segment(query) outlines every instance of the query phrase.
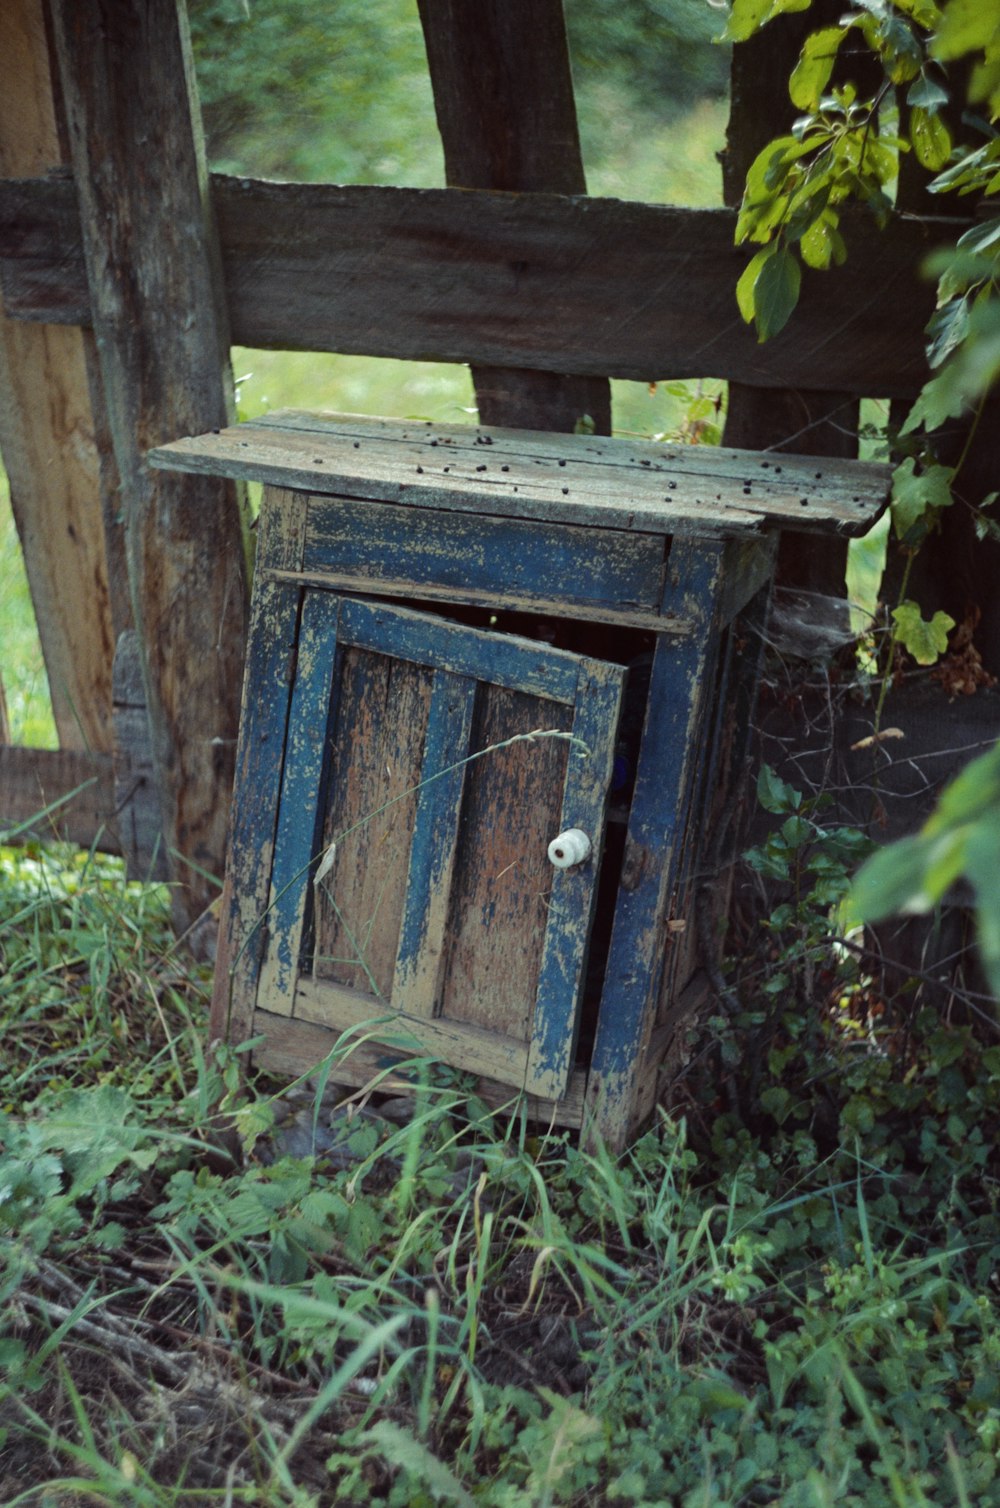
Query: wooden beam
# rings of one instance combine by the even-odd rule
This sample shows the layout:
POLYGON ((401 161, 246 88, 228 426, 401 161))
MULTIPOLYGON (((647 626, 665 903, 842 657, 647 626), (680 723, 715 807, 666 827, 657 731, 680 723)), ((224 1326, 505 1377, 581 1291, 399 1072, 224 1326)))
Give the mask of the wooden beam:
MULTIPOLYGON (((0 311, 0 452, 10 480, 12 508, 23 553, 50 690, 55 723, 62 748, 110 752, 112 745, 112 691, 113 621, 102 514, 102 489, 88 376, 88 337, 78 329, 18 323, 0 311)), ((17 177, 43 173, 63 162, 51 79, 42 0, 6 0, 0 8, 0 176, 17 177)))
MULTIPOLYGON (((747 171, 761 149, 779 132, 790 130, 796 113, 788 95, 788 80, 805 37, 825 20, 832 24, 839 13, 838 0, 820 0, 813 11, 781 17, 778 25, 734 48, 731 72, 731 108, 722 167, 725 202, 737 210, 741 201, 747 171)), ((724 438, 726 445, 846 458, 856 457, 860 396, 882 396, 877 388, 838 390, 820 366, 822 386, 799 389, 788 373, 778 386, 763 387, 738 381, 730 382, 724 438)), ((834 538, 808 541, 790 532, 780 541, 777 576, 784 584, 829 595, 844 594, 847 544, 834 538)), ((853 254, 849 262, 857 290, 857 261, 853 254)), ((788 329, 794 334, 799 314, 795 313, 788 329)))
MULTIPOLYGON (((586 194, 586 188, 562 0, 418 0, 449 187, 526 193, 586 194)), ((611 433, 610 386, 606 378, 471 364, 481 423, 518 427, 571 431, 586 415, 600 434, 611 433)))
MULTIPOLYGON (((466 191, 275 183, 215 176, 212 182, 233 340, 252 347, 340 352, 636 379, 720 377, 755 387, 842 391, 871 396, 914 396, 927 376, 922 328, 933 311, 934 289, 918 272, 928 252, 957 238, 969 223, 960 219, 898 220, 881 233, 865 215, 845 227, 850 253, 847 267, 804 275, 801 304, 784 332, 762 346, 738 315, 733 290, 748 253, 733 246, 735 210, 687 210, 604 199, 466 191)), ((71 180, 0 183, 0 286, 13 317, 72 323, 90 319, 79 215, 71 180)))
POLYGON ((88 5, 52 0, 52 23, 70 139, 93 323, 98 344, 113 449, 121 477, 127 554, 135 617, 142 645, 154 764, 163 802, 165 836, 175 868, 175 920, 188 925, 217 895, 211 876, 222 873, 234 759, 245 634, 247 577, 241 509, 232 483, 149 473, 144 457, 149 448, 171 437, 227 422, 232 406, 224 300, 203 156, 185 14, 178 0, 95 0, 88 5))

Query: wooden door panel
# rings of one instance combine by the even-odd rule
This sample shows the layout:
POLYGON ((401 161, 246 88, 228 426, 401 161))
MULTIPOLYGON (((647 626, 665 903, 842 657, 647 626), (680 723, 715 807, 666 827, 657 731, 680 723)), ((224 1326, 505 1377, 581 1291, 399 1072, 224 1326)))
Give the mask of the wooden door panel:
POLYGON ((470 628, 423 613, 312 590, 305 594, 272 876, 269 937, 258 1000, 261 1008, 337 1030, 366 1031, 407 1051, 431 1051, 456 1066, 554 1099, 564 1093, 569 1080, 624 675, 623 667, 589 660, 531 641, 470 628), (567 826, 580 826, 593 837, 593 858, 573 870, 555 871, 546 854, 550 840, 567 826))

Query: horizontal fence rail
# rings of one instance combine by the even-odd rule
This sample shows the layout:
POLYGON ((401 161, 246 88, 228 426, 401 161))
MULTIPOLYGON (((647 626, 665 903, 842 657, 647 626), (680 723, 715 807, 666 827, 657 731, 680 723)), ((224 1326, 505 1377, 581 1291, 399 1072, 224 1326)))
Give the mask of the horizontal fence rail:
MULTIPOLYGON (((734 210, 692 210, 580 196, 277 183, 212 175, 212 197, 219 228, 232 338, 240 345, 486 365, 634 379, 720 377, 757 387, 816 389, 890 398, 913 397, 927 377, 922 328, 934 308, 933 286, 919 274, 926 253, 961 234, 963 220, 900 218, 882 232, 862 216, 848 227, 849 256, 845 268, 805 275, 801 302, 786 330, 763 346, 739 317, 733 291, 748 251, 733 246, 734 210)), ((24 320, 88 325, 90 307, 73 180, 57 174, 45 179, 0 182, 0 287, 8 316, 24 320)))

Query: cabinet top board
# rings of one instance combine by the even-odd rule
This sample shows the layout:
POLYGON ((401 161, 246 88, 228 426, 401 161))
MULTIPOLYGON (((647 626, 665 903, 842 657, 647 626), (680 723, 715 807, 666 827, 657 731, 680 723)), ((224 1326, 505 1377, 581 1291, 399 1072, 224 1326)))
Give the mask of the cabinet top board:
POLYGON ((285 410, 254 421, 163 445, 148 453, 152 467, 262 482, 286 489, 478 514, 681 536, 745 536, 776 529, 853 536, 864 534, 889 503, 891 468, 874 463, 604 437, 395 420, 285 410))

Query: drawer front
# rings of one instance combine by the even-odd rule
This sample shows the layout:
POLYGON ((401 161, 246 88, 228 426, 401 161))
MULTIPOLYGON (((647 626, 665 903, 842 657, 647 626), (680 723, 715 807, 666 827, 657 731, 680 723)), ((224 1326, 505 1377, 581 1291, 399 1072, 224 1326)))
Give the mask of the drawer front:
POLYGON ((666 546, 664 536, 477 516, 314 495, 308 501, 302 568, 308 577, 332 573, 339 583, 406 595, 446 591, 453 600, 513 599, 538 605, 554 603, 621 613, 658 614, 663 593, 666 546))

